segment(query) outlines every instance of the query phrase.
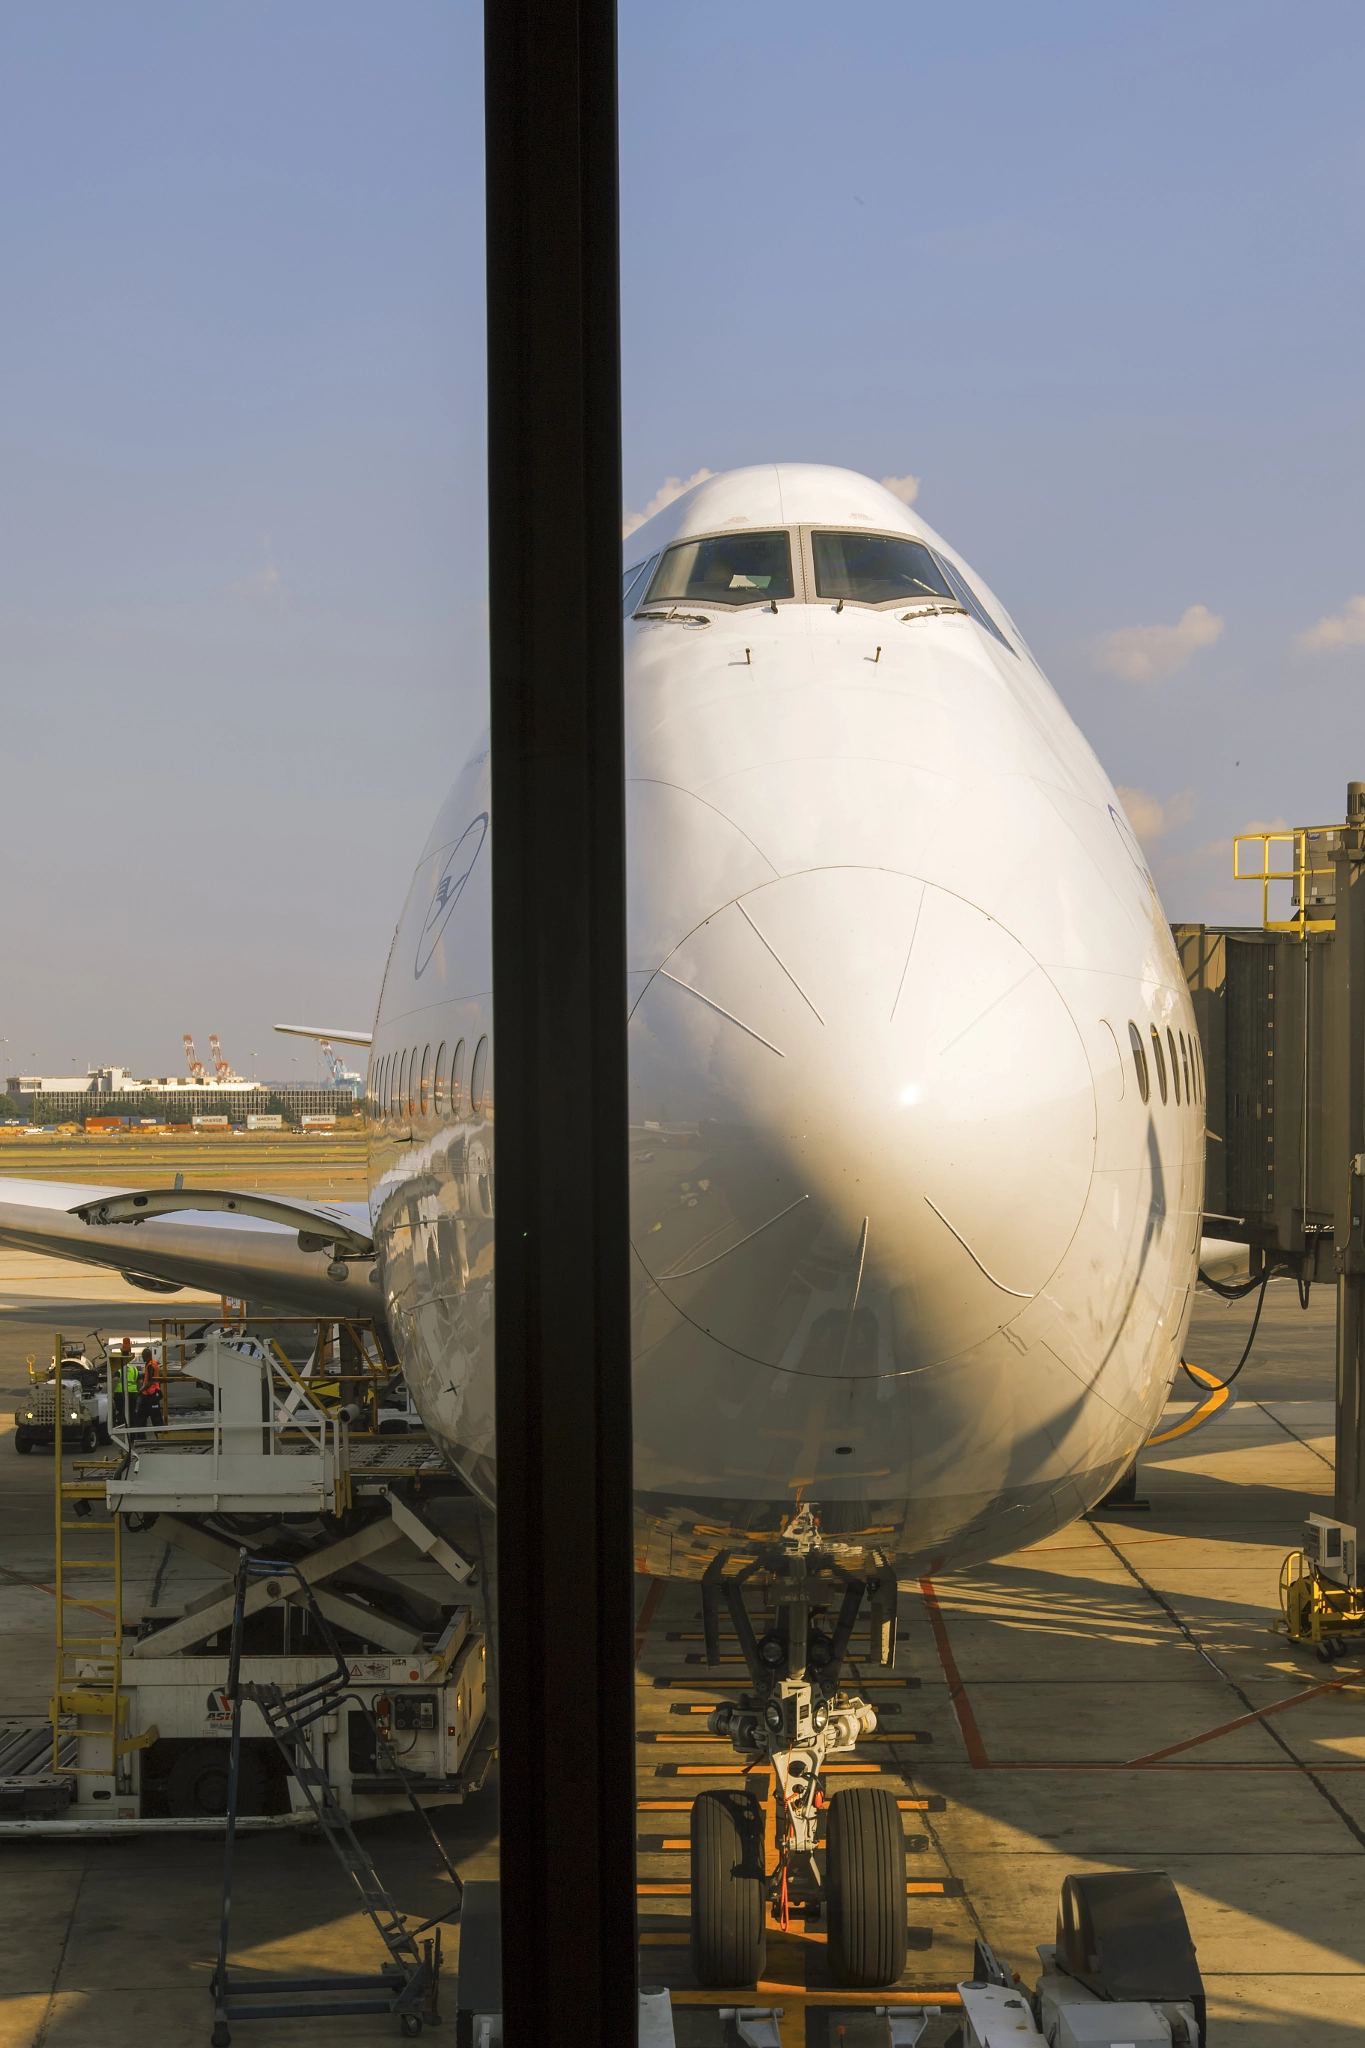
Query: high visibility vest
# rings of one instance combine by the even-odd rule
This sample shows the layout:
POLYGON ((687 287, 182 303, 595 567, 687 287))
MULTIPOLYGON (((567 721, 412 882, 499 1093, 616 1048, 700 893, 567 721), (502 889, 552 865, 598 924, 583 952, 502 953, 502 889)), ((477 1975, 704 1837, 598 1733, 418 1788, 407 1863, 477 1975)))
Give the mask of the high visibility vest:
POLYGON ((138 1370, 138 1361, 135 1357, 125 1361, 124 1370, 124 1389, 126 1393, 136 1393, 139 1387, 138 1370))
POLYGON ((154 1357, 144 1364, 142 1390, 145 1396, 160 1396, 161 1390, 160 1368, 154 1357))

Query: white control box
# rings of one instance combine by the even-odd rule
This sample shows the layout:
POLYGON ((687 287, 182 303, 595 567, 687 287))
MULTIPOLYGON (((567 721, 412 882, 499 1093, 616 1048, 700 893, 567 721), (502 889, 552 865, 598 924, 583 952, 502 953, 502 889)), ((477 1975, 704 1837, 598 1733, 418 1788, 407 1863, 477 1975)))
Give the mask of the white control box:
POLYGON ((1343 1586, 1354 1586, 1356 1582, 1356 1529, 1333 1518, 1314 1513, 1308 1516, 1304 1529, 1303 1554, 1317 1569, 1321 1576, 1343 1586))

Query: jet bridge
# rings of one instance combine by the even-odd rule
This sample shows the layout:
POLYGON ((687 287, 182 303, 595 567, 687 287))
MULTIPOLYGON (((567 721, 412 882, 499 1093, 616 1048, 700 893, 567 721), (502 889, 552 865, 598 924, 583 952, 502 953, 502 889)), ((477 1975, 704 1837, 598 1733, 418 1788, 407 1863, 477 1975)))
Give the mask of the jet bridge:
POLYGON ((1262 922, 1249 928, 1177 924, 1172 929, 1194 1005, 1207 1075, 1205 1234, 1247 1244, 1252 1279, 1287 1271, 1301 1284, 1335 1282, 1337 1300, 1337 1514, 1353 1531, 1365 1517, 1365 1235, 1365 782, 1350 782, 1344 823, 1241 834, 1234 841, 1234 872, 1261 889, 1262 922))

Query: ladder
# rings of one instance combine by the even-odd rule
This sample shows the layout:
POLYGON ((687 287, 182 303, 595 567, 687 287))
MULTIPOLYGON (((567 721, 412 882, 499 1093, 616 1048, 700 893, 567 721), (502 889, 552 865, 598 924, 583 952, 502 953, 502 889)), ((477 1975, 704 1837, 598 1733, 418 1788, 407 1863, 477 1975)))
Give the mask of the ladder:
POLYGON ((127 1774, 126 1757, 158 1739, 156 1727, 132 1737, 127 1729, 131 1698, 123 1688, 123 1572, 121 1515, 95 1515, 94 1506, 104 1507, 106 1495, 103 1469, 97 1479, 63 1477, 63 1339, 54 1338, 53 1415, 54 1419, 55 1575, 56 1644, 54 1689, 51 1708, 54 1772, 109 1779, 112 1793, 127 1774), (61 1762, 71 1731, 61 1720, 76 1715, 77 1762, 61 1762))
MULTIPOLYGON (((211 1986, 215 2000, 212 2048, 230 2048, 230 2020, 396 2013, 404 2035, 419 2035, 425 2018, 437 2024, 441 1936, 418 1943, 430 1923, 411 1931, 354 1830, 308 1740, 308 1728, 339 1708, 351 1685, 349 1667, 303 1573, 291 1562, 250 1558, 242 1548, 236 1577, 227 1694, 232 1713, 225 1863, 217 1964, 211 1986), (274 1979, 267 1990, 256 1980, 234 1987, 227 1962, 239 1777, 242 1704, 255 1704, 300 1787, 314 1820, 354 1884, 363 1907, 386 1948, 389 1960, 377 1973, 316 1975, 274 1979), (292 1574, 336 1668, 293 1689, 241 1680, 240 1667, 247 1591, 251 1578, 292 1574)), ((429 1827, 429 1820, 404 1781, 412 1803, 429 1827)))

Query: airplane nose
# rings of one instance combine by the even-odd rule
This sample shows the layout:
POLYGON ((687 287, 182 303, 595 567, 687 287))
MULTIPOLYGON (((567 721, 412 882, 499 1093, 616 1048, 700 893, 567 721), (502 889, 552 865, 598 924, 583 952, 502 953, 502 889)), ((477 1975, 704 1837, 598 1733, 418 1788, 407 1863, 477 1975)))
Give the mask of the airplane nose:
POLYGON ((633 1240, 639 1265, 676 1316, 750 1361, 796 1373, 859 1378, 916 1370, 964 1353, 1014 1318, 1045 1286, 1078 1226, 1094 1163, 1094 1099, 1088 1059, 1065 1002, 1041 965, 1000 923, 948 889, 884 869, 843 867, 808 870, 747 889, 696 928, 649 979, 631 1018, 633 1240))

